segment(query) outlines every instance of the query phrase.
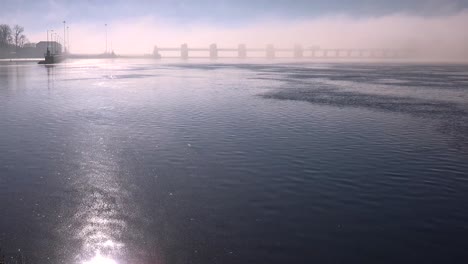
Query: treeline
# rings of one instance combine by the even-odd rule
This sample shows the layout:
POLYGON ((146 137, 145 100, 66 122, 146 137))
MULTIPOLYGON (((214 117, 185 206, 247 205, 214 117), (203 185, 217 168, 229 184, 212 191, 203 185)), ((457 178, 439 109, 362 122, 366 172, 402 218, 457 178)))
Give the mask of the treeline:
POLYGON ((0 49, 5 49, 13 47, 20 48, 24 47, 25 44, 29 42, 27 38, 24 34, 24 27, 18 25, 14 25, 13 28, 6 24, 0 24, 0 49))

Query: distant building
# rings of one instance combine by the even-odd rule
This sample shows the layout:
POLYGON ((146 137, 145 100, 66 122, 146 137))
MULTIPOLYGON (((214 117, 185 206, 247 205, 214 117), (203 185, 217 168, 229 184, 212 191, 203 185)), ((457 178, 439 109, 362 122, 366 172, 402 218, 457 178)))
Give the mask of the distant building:
POLYGON ((27 48, 36 48, 36 43, 27 43, 22 47, 27 48))
POLYGON ((57 42, 53 41, 41 41, 36 44, 32 43, 28 43, 21 47, 16 47, 13 45, 9 45, 6 47, 0 47, 0 59, 7 58, 44 58, 48 46, 51 53, 61 54, 63 48, 61 44, 57 42))
POLYGON ((62 45, 59 43, 55 41, 41 41, 36 44, 36 49, 44 53, 48 52, 47 51, 48 46, 50 51, 52 53, 58 54, 62 53, 62 45))

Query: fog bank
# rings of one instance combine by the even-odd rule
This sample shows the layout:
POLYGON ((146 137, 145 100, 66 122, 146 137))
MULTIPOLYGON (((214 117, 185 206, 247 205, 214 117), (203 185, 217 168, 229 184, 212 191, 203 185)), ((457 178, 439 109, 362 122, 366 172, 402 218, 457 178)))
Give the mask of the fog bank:
MULTIPOLYGON (((292 20, 274 18, 259 20, 248 25, 238 26, 227 26, 197 22, 182 25, 150 17, 113 21, 108 22, 108 48, 112 47, 117 54, 135 54, 150 53, 154 45, 161 47, 178 47, 183 43, 188 43, 190 47, 206 47, 212 43, 217 43, 219 47, 235 47, 242 42, 249 47, 263 47, 270 42, 278 47, 291 47, 297 43, 301 44, 305 47, 318 46, 325 48, 380 48, 411 49, 416 51, 419 58, 447 60, 468 60, 468 10, 463 10, 458 12, 443 16, 420 16, 401 13, 389 15, 363 18, 358 18, 345 15, 332 15, 320 17, 314 19, 292 20)), ((69 23, 70 27, 71 52, 76 53, 102 53, 105 49, 105 33, 104 25, 69 23)), ((45 33, 38 33, 30 37, 36 41, 45 39, 45 33)))

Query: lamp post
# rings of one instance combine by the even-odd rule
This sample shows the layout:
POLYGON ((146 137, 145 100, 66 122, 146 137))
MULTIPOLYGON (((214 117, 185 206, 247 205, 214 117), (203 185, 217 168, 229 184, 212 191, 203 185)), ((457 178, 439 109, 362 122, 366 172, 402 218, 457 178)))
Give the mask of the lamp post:
POLYGON ((63 41, 60 35, 58 33, 57 38, 58 45, 57 50, 58 55, 59 54, 62 53, 63 41))
POLYGON ((57 47, 56 43, 57 45, 56 41, 57 37, 57 34, 54 30, 53 37, 53 44, 52 42, 53 48, 53 52, 55 55, 57 47))
POLYGON ((105 39, 106 37, 105 42, 105 54, 107 54, 107 24, 105 24, 105 39))
POLYGON ((46 51, 45 56, 50 56, 50 48, 49 35, 49 31, 51 30, 47 30, 47 38, 46 47, 46 51))
POLYGON ((63 45, 64 53, 66 53, 67 52, 66 47, 66 22, 64 19, 63 23, 64 27, 63 29, 64 29, 63 41, 63 45))
POLYGON ((57 32, 55 32, 54 35, 54 43, 55 47, 54 49, 54 53, 57 54, 58 52, 59 44, 58 46, 59 36, 57 32))
POLYGON ((70 46, 69 33, 69 26, 67 26, 67 38, 68 52, 70 52, 70 48, 71 44, 70 46))
POLYGON ((51 46, 51 53, 54 53, 54 45, 50 45, 53 43, 53 38, 54 30, 50 30, 51 34, 51 38, 50 43, 49 41, 47 45, 48 47, 51 46))

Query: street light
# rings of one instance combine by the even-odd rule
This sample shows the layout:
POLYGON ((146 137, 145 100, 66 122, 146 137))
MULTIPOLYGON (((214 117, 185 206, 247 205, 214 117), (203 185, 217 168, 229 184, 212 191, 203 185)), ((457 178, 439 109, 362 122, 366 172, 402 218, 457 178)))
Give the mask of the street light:
POLYGON ((47 45, 48 49, 50 45, 51 47, 51 53, 54 53, 53 48, 54 46, 50 44, 53 42, 53 38, 54 30, 50 30, 51 34, 51 41, 47 43, 47 45))
POLYGON ((105 41, 106 39, 105 44, 105 54, 107 54, 107 22, 105 25, 105 36, 106 38, 105 41))
POLYGON ((54 42, 52 42, 52 46, 54 47, 54 54, 57 53, 57 32, 54 31, 54 42))
POLYGON ((70 46, 69 33, 69 26, 67 26, 67 38, 68 52, 70 52, 70 48, 71 44, 70 46))
POLYGON ((64 26, 63 45, 64 52, 66 53, 66 21, 64 20, 63 22, 64 26))

